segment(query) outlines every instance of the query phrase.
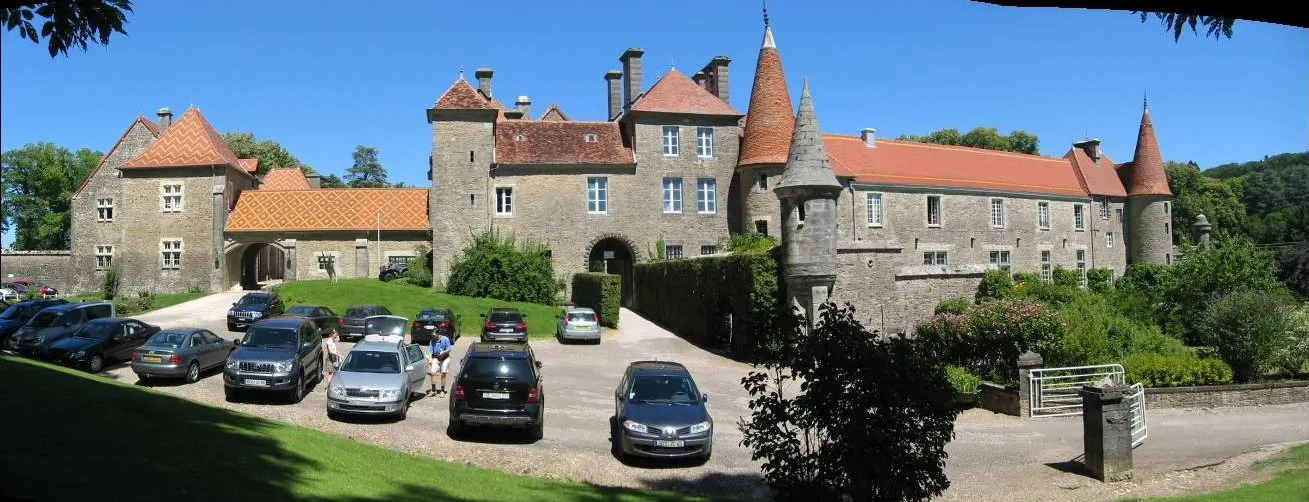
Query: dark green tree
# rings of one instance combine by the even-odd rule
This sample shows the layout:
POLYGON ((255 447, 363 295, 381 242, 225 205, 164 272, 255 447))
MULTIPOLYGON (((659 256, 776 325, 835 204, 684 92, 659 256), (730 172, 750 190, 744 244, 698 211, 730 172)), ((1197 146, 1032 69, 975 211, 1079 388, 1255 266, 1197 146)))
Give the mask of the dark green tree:
POLYGON ((1245 218, 1245 209, 1231 186, 1219 180, 1205 176, 1194 162, 1184 163, 1168 161, 1165 166, 1170 189, 1174 196, 1172 207, 1172 230, 1175 242, 1189 242, 1191 226, 1198 214, 1204 214, 1213 227, 1212 235, 1215 241, 1225 240, 1239 232, 1245 218))
POLYGON ((1223 37, 1230 39, 1232 35, 1232 27, 1236 18, 1187 14, 1157 12, 1131 11, 1139 16, 1142 23, 1146 22, 1152 16, 1159 20, 1168 31, 1172 31, 1176 42, 1180 40, 1181 35, 1185 28, 1189 27, 1194 34, 1199 34, 1198 28, 1202 26, 1205 30, 1205 37, 1213 37, 1217 40, 1223 37))
POLYGON ((332 174, 321 176, 320 183, 320 188, 345 188, 346 185, 339 176, 332 174))
POLYGON ((316 173, 311 167, 303 163, 285 148, 277 142, 272 140, 258 140, 253 133, 245 132, 229 131, 221 134, 222 139, 239 158, 259 158, 259 172, 265 172, 274 168, 298 167, 307 175, 316 173))
POLYGON ((373 147, 358 145, 353 153, 353 164, 347 171, 345 179, 348 185, 353 188, 382 188, 391 186, 388 180, 386 170, 378 159, 378 150, 373 147))
POLYGON ((1039 153, 1039 137, 1020 130, 1015 130, 1007 136, 1000 134, 996 128, 977 127, 965 134, 961 134, 958 130, 951 128, 941 129, 925 135, 901 135, 896 139, 946 145, 962 146, 1035 155, 1039 153))
POLYGON ((4 152, 0 157, 0 183, 3 187, 3 219, 0 226, 6 231, 12 228, 15 232, 14 250, 68 249, 71 223, 70 210, 72 194, 98 164, 103 154, 83 148, 75 152, 49 142, 30 143, 21 148, 4 152))
POLYGON ((107 45, 111 35, 115 32, 126 35, 123 26, 128 12, 132 12, 131 0, 56 0, 40 1, 4 0, 1 5, 7 31, 17 31, 21 38, 40 44, 42 38, 47 38, 49 55, 53 58, 60 54, 67 56, 68 49, 79 46, 84 52, 88 47, 88 42, 107 45), (40 25, 39 32, 34 22, 40 25))

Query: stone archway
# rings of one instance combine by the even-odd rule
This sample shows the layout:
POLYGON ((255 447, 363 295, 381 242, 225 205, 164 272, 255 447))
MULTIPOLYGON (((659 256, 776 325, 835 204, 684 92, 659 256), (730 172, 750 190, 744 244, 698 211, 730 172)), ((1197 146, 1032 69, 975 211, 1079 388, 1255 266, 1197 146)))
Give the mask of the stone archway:
POLYGON ((625 237, 614 234, 606 234, 599 237, 592 242, 588 249, 586 264, 586 271, 602 271, 621 276, 621 303, 624 307, 631 308, 634 290, 634 267, 638 257, 635 246, 625 237))
POLYGON ((233 284, 237 284, 244 290, 257 290, 271 281, 280 281, 285 279, 287 270, 287 252, 285 248, 275 243, 256 242, 234 246, 227 251, 229 258, 229 279, 233 284))

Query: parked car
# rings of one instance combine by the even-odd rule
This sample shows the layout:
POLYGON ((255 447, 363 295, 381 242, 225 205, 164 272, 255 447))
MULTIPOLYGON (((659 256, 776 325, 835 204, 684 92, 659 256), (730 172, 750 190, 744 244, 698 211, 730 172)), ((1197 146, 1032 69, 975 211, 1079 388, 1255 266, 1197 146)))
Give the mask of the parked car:
POLYGON ((130 361, 133 351, 161 329, 157 326, 126 318, 101 318, 89 321, 83 324, 68 337, 57 341, 51 345, 46 354, 47 359, 58 363, 85 369, 93 373, 99 373, 106 365, 122 361, 130 361))
POLYGON ((4 311, 0 313, 0 345, 27 323, 32 317, 45 308, 52 306, 70 303, 64 299, 35 299, 15 303, 6 307, 4 311))
POLYGON ((378 315, 392 315, 391 311, 384 306, 378 305, 353 305, 348 308, 342 318, 343 320, 340 330, 340 336, 343 341, 352 341, 364 338, 365 325, 364 320, 368 317, 378 315))
POLYGON ((406 276, 408 272, 408 264, 401 262, 392 262, 384 265, 380 268, 379 275, 379 280, 386 282, 402 277, 406 276))
POLYGON ((380 341, 364 341, 356 345, 347 353, 332 379, 328 389, 327 411, 329 418, 336 418, 341 414, 385 414, 394 415, 400 420, 405 419, 412 396, 420 393, 427 375, 428 362, 420 346, 413 344, 406 345, 380 341))
POLYGON ((222 338, 208 330, 200 328, 175 328, 161 331, 153 335, 131 354, 131 367, 140 380, 149 380, 153 378, 181 378, 190 383, 197 381, 203 372, 223 365, 235 347, 233 342, 222 338))
POLYGON ((453 437, 461 435, 467 426, 485 426, 527 428, 533 439, 540 439, 543 435, 545 400, 540 369, 541 365, 529 344, 473 343, 462 358, 449 401, 449 419, 447 433, 453 437))
POLYGON ((227 330, 232 331, 243 331, 259 320, 277 316, 283 314, 284 306, 282 299, 278 293, 261 291, 248 293, 238 300, 227 313, 227 330))
POLYGON ((448 337, 452 343, 457 341, 459 335, 458 330, 458 317, 451 309, 428 307, 419 311, 412 324, 411 331, 411 342, 417 344, 426 344, 439 333, 448 337))
POLYGON ((503 341, 524 343, 528 341, 526 315, 515 308, 499 307, 481 315, 484 321, 481 333, 481 342, 503 341))
POLYGON ((323 361, 322 338, 309 320, 295 317, 279 317, 260 321, 250 326, 244 337, 237 341, 237 348, 227 357, 223 375, 225 395, 229 401, 238 397, 241 392, 249 391, 268 392, 284 392, 289 401, 296 403, 303 399, 308 381, 321 382, 323 375, 323 361))
POLYGON ((288 316, 304 317, 312 321, 321 335, 326 336, 333 330, 340 330, 343 326, 343 322, 342 317, 326 307, 317 305, 295 305, 286 310, 283 315, 288 316))
POLYGON ((21 354, 41 358, 52 344, 70 335, 85 322, 96 319, 116 317, 116 310, 112 303, 107 302, 67 303, 47 307, 36 314, 28 322, 6 341, 7 348, 21 354))
POLYGON ((410 321, 402 316, 388 315, 378 315, 365 318, 364 341, 382 341, 397 344, 405 344, 406 328, 410 321))
POLYGON ((601 343, 601 331, 597 314, 591 308, 583 307, 571 307, 566 309, 558 316, 557 329, 557 337, 561 342, 575 340, 589 340, 597 344, 601 343))
POLYGON ((615 391, 615 436, 619 443, 619 450, 623 456, 660 457, 698 457, 707 461, 712 454, 713 422, 705 406, 709 396, 699 390, 687 368, 680 363, 664 361, 638 361, 630 363, 615 391))

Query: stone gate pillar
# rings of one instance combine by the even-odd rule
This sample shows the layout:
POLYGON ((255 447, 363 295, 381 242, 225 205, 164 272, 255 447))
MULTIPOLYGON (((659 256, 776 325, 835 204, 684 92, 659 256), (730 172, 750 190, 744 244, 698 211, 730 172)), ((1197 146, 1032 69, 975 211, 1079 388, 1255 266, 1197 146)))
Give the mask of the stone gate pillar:
POLYGON ((1031 370, 1038 369, 1043 367, 1043 357, 1039 354, 1029 350, 1017 359, 1019 393, 1019 414, 1020 418, 1030 418, 1031 414, 1031 385, 1030 378, 1031 370))
POLYGON ((1103 381, 1096 384, 1085 385, 1080 393, 1083 399, 1084 461, 1086 467, 1095 478, 1106 482, 1131 480, 1133 464, 1130 413, 1127 402, 1124 398, 1129 388, 1125 386, 1103 381))

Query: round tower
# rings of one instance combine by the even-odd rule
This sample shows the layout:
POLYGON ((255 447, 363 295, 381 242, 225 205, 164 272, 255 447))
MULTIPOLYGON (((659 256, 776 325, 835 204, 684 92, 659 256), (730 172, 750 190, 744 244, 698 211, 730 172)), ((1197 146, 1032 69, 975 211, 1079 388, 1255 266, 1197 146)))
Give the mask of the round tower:
POLYGON ((1133 161, 1121 173, 1127 193, 1126 205, 1128 228, 1128 263, 1139 262, 1157 264, 1171 263, 1172 246, 1171 231, 1171 193, 1147 104, 1144 108, 1133 161))
POLYGON ((759 231, 776 235, 778 222, 774 220, 780 211, 779 201, 772 194, 771 180, 775 181, 787 163, 787 156, 795 119, 776 44, 765 11, 765 30, 759 54, 740 150, 737 172, 739 177, 738 194, 742 202, 740 228, 746 231, 759 231))
POLYGON ((817 307, 828 300, 834 285, 839 266, 837 258, 837 200, 842 188, 830 167, 821 132, 816 119, 806 79, 803 88, 798 112, 795 118, 788 158, 774 191, 781 208, 782 275, 786 283, 787 309, 801 307, 811 327, 816 325, 817 307))

